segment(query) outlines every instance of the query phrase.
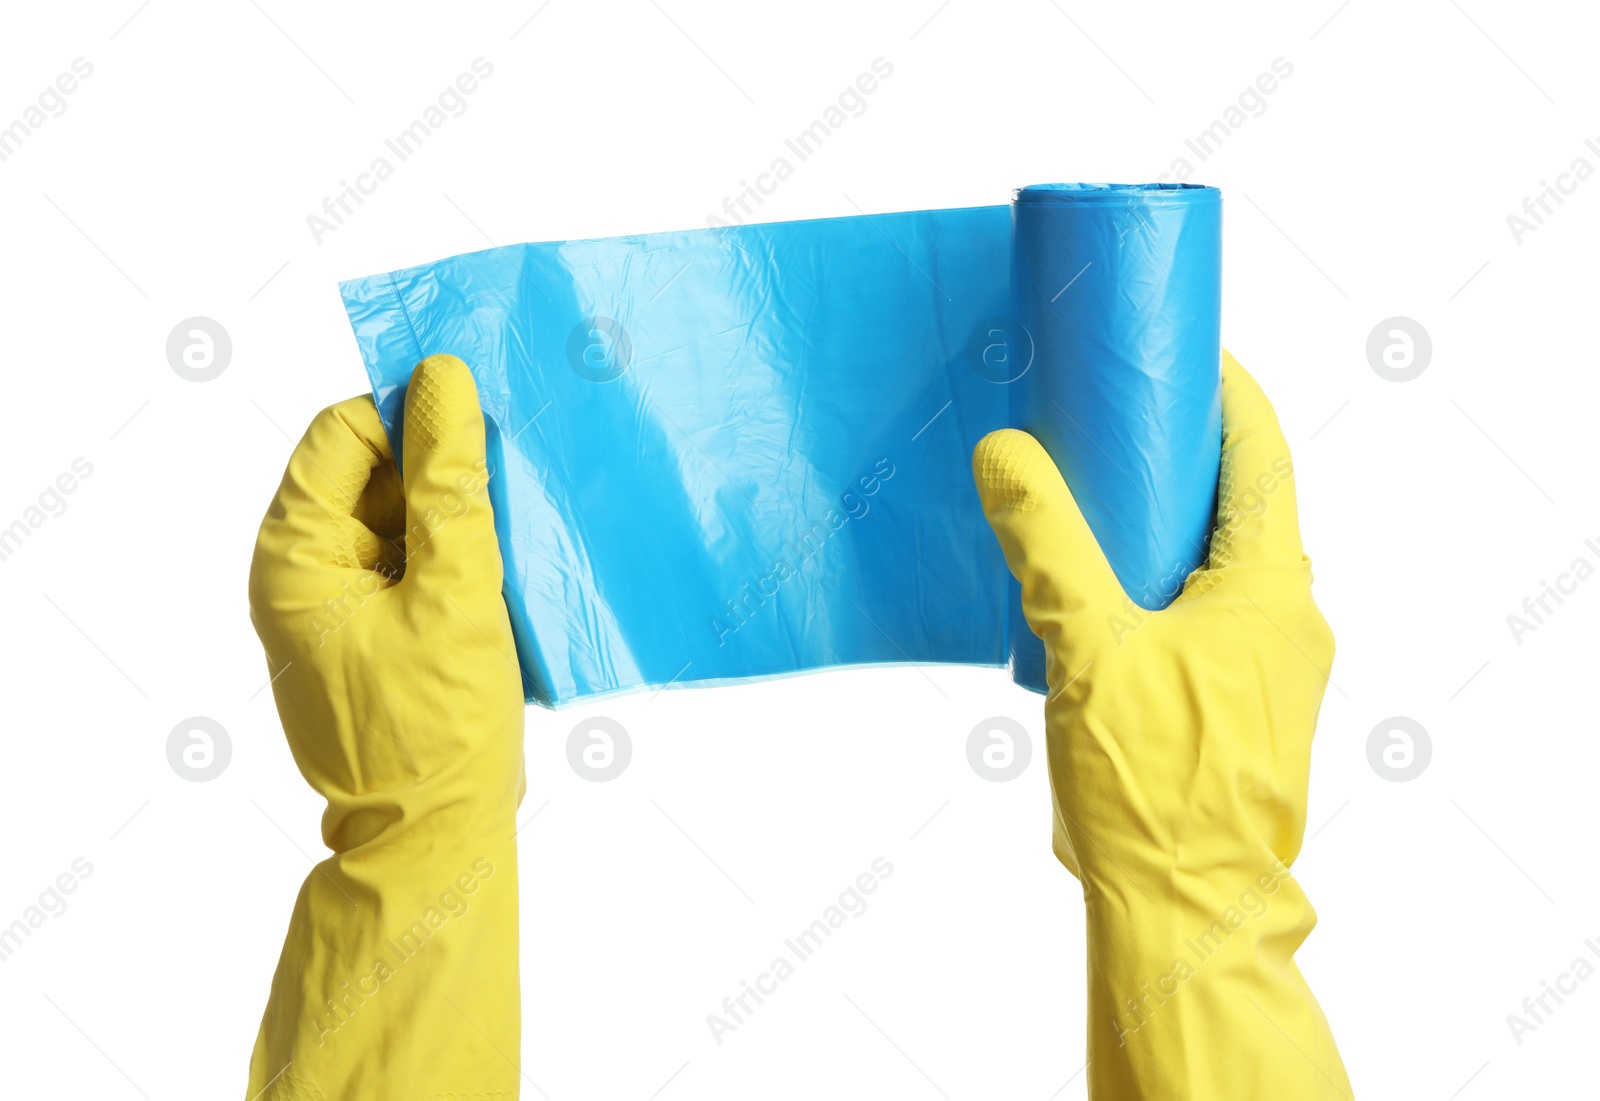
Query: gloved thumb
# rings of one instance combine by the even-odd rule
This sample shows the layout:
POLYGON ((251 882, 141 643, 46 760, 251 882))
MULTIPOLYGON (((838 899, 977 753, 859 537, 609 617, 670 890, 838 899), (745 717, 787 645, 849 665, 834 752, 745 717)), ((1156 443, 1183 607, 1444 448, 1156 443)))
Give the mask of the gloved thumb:
POLYGON ((1246 566, 1301 568, 1305 562, 1299 527, 1293 463, 1275 411, 1256 380, 1226 351, 1222 363, 1222 405, 1223 435, 1217 523, 1208 557, 1212 570, 1246 566))
POLYGON ((1083 673, 1114 639, 1112 620, 1127 602, 1123 591, 1063 478, 1044 448, 1029 433, 1005 428, 980 439, 973 456, 973 473, 985 514, 999 541, 1011 571, 1021 584, 1023 606, 1030 628, 1043 639, 1049 660, 1047 670, 1052 698, 1083 673))
POLYGON ((498 595, 503 575, 487 486, 489 475, 485 454, 485 427, 474 380, 466 364, 452 355, 434 355, 422 361, 414 370, 406 397, 403 426, 403 476, 407 518, 405 538, 407 582, 458 594, 481 589, 498 595))

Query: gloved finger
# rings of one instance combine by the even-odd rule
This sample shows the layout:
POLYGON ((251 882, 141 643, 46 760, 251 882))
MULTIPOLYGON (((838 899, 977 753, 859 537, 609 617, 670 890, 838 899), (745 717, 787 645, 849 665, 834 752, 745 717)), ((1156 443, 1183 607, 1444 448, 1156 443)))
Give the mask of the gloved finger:
POLYGON ((1110 619, 1126 603, 1123 591, 1058 469, 1040 444, 1026 432, 1006 428, 983 437, 973 455, 973 473, 986 516, 1003 549, 1010 570, 1022 586, 1023 607, 1031 629, 1045 641, 1047 653, 1059 657, 1062 668, 1050 667, 1052 694, 1081 673, 1112 638, 1110 619))
POLYGON ((436 355, 423 360, 413 372, 405 403, 403 480, 407 512, 406 542, 408 582, 447 593, 493 595, 498 600, 501 587, 501 564, 489 497, 484 424, 475 383, 468 367, 453 355, 436 355))
POLYGON ((397 544, 372 530, 363 519, 395 510, 399 486, 383 477, 384 468, 393 466, 392 452, 370 396, 345 400, 320 412, 296 446, 260 530, 252 570, 252 601, 259 580, 269 582, 280 573, 275 567, 291 567, 309 576, 318 576, 319 571, 357 569, 396 573, 403 559, 397 544))
POLYGON ((1230 354, 1224 352, 1222 372, 1222 406, 1223 440, 1218 495, 1218 515, 1209 555, 1211 568, 1220 570, 1234 563, 1296 565, 1303 560, 1292 460, 1273 408, 1258 384, 1230 354))
POLYGON ((392 542, 399 560, 403 562, 402 542, 405 526, 405 502, 401 477, 394 461, 381 463, 373 470, 371 478, 353 509, 354 517, 381 537, 392 542))

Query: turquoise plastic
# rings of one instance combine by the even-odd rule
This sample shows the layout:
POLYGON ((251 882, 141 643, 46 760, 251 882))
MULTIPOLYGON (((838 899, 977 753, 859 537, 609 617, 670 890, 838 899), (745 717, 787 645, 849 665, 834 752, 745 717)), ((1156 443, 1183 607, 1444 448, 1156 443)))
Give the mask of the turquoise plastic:
POLYGON ((341 289, 384 423, 399 449, 404 386, 419 359, 449 352, 472 366, 488 424, 491 489, 506 570, 505 591, 530 702, 556 706, 629 689, 722 683, 845 665, 912 662, 1012 666, 1018 682, 1042 690, 1042 647, 1023 624, 1016 594, 971 482, 970 451, 985 431, 1009 425, 1031 429, 1058 460, 1129 594, 1148 608, 1164 605, 1203 554, 1212 521, 1219 452, 1220 193, 1191 185, 1051 185, 1017 191, 1013 204, 508 246, 342 283, 341 289))

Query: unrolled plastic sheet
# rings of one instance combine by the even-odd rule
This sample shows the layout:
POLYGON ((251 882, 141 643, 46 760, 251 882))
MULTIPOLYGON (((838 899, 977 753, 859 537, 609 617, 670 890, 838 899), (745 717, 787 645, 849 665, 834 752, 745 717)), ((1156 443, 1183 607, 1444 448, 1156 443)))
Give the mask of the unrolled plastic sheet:
POLYGON ((973 489, 969 455, 982 434, 1004 425, 1030 429, 1056 458, 1131 600, 1149 609, 1166 605, 1203 555, 1213 519, 1219 452, 1220 193, 1193 185, 1057 184, 1019 189, 1010 205, 886 214, 499 247, 341 284, 341 289, 382 417, 402 464, 404 390, 414 365, 431 354, 455 354, 473 369, 486 417, 492 502, 505 566, 505 592, 529 701, 555 706, 631 689, 724 683, 847 665, 923 663, 1011 666, 1016 681, 1042 691, 1045 660, 973 489))

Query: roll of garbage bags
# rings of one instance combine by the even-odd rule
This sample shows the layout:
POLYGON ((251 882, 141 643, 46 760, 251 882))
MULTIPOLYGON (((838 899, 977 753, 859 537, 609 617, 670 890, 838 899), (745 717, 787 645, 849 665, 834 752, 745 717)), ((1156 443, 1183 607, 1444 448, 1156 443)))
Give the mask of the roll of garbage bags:
POLYGON ((421 358, 448 352, 472 367, 487 422, 491 496, 505 568, 505 592, 529 701, 554 707, 634 689, 729 683, 849 665, 921 663, 1010 666, 1018 683, 1043 690, 1043 648, 1021 619, 1020 600, 971 484, 970 453, 982 434, 1007 425, 1033 431, 1058 462, 1131 600, 1147 609, 1166 605, 1206 554, 1220 452, 1220 192, 1195 185, 1054 184, 1018 189, 1010 205, 894 213, 499 247, 344 283, 340 287, 379 409, 400 463, 405 384, 421 358))

